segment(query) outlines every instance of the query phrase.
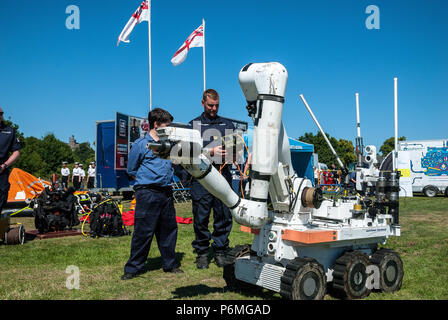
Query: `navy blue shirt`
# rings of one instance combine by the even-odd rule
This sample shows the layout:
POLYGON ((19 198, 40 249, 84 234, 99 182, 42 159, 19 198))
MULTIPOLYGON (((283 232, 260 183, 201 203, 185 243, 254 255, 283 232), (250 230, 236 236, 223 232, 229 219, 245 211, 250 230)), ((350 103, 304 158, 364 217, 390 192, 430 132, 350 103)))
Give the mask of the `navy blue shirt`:
MULTIPOLYGON (((217 117, 213 119, 207 118, 203 112, 200 116, 190 121, 189 124, 195 129, 200 130, 204 148, 211 148, 222 145, 222 138, 226 135, 233 133, 235 128, 233 123, 228 119, 217 116, 217 117)), ((208 192, 193 178, 191 191, 193 196, 196 194, 201 195, 208 192)), ((229 184, 231 184, 232 178, 230 170, 231 164, 226 164, 221 170, 221 174, 225 177, 229 184)), ((218 171, 222 163, 214 164, 214 166, 218 171)))
POLYGON ((18 138, 13 128, 12 128, 1 122, 0 125, 0 165, 7 161, 9 157, 12 152, 20 150, 21 146, 18 138))
POLYGON ((206 117, 203 112, 200 116, 190 121, 189 124, 195 129, 200 129, 202 140, 203 138, 203 148, 212 148, 222 144, 221 138, 228 134, 233 132, 235 128, 233 123, 228 119, 217 116, 214 120, 206 117), (210 131, 205 132, 209 129, 210 131))
POLYGON ((132 145, 128 158, 127 171, 129 175, 136 177, 135 185, 151 185, 161 187, 166 187, 172 185, 173 173, 172 163, 171 160, 165 160, 158 157, 150 150, 146 148, 146 143, 156 141, 147 132, 144 137, 137 139, 132 145))

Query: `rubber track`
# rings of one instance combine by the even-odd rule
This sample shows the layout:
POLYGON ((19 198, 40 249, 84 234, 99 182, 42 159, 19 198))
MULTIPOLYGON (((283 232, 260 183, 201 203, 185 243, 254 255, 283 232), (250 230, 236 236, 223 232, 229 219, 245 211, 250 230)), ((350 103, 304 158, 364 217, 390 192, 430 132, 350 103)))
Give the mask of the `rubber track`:
POLYGON ((384 256, 388 255, 386 254, 391 254, 398 255, 396 252, 390 249, 383 248, 381 249, 376 251, 371 257, 371 262, 374 264, 379 265, 381 262, 384 256))
POLYGON ((344 299, 348 298, 346 293, 344 283, 348 280, 343 278, 346 270, 346 268, 350 261, 358 256, 367 257, 363 252, 357 251, 353 251, 351 252, 347 252, 345 253, 335 261, 333 272, 333 280, 332 289, 334 295, 339 298, 344 299))
MULTIPOLYGON (((390 255, 396 256, 401 262, 401 266, 403 263, 399 254, 395 251, 391 249, 384 248, 380 248, 382 249, 376 251, 371 257, 370 259, 371 263, 376 264, 374 265, 380 266, 381 263, 385 256, 390 255)), ((380 291, 390 292, 394 292, 400 290, 402 285, 402 278, 395 290, 389 291, 382 289, 380 291)), ((401 277, 405 276, 404 275, 404 271, 405 270, 401 269, 401 277)))
POLYGON ((235 265, 235 260, 239 257, 245 256, 246 255, 251 254, 251 245, 248 244, 244 245, 239 245, 225 253, 225 262, 223 268, 223 277, 226 282, 227 286, 232 290, 244 289, 252 287, 248 284, 235 278, 234 271, 235 273, 234 263, 235 265))
POLYGON ((281 296, 287 299, 292 299, 292 285, 296 276, 298 270, 303 267, 306 263, 311 262, 317 263, 316 259, 308 258, 303 258, 297 257, 289 262, 281 278, 280 293, 281 296))
POLYGON ((244 245, 239 245, 230 250, 226 253, 225 260, 226 260, 225 264, 232 264, 234 263, 236 258, 249 254, 250 254, 251 250, 251 246, 248 244, 244 245))

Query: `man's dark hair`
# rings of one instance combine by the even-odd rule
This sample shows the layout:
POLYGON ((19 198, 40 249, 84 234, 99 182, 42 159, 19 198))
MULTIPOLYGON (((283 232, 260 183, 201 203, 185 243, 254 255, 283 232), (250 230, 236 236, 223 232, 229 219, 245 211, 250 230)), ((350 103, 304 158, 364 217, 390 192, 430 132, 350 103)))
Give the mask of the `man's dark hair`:
POLYGON ((155 122, 157 122, 161 124, 163 123, 172 122, 174 118, 173 117, 169 112, 165 110, 160 108, 155 108, 157 109, 154 109, 148 113, 148 121, 150 129, 153 129, 154 127, 155 122))

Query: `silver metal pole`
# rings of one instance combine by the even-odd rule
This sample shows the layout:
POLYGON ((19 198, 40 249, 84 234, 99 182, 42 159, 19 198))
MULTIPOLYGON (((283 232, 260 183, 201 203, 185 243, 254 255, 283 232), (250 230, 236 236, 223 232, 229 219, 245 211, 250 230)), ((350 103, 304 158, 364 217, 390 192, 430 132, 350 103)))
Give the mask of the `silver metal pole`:
POLYGON ((359 93, 357 93, 355 94, 356 102, 356 106, 357 124, 357 137, 360 138, 361 136, 360 120, 359 103, 359 93))
POLYGON ((203 82, 204 92, 206 89, 206 74, 205 51, 205 19, 203 19, 203 35, 204 39, 203 48, 203 82))
POLYGON ((149 13, 148 30, 148 40, 149 58, 149 100, 150 112, 152 109, 152 74, 151 55, 151 0, 149 0, 147 1, 149 13))
POLYGON ((395 138, 393 158, 393 169, 394 173, 397 168, 398 148, 398 103, 397 86, 397 82, 398 80, 395 76, 394 81, 394 127, 395 131, 394 136, 395 138))
POLYGON ((357 136, 356 140, 357 158, 357 163, 358 167, 361 167, 362 165, 363 145, 363 144, 361 136, 360 119, 359 102, 359 93, 355 93, 356 106, 357 126, 357 136))
POLYGON ((345 168, 345 167, 334 149, 331 144, 326 135, 324 131, 320 125, 317 119, 313 113, 307 102, 302 94, 300 94, 300 97, 302 101, 306 107, 311 116, 318 127, 333 154, 336 158, 336 159, 339 164, 341 168, 345 168))

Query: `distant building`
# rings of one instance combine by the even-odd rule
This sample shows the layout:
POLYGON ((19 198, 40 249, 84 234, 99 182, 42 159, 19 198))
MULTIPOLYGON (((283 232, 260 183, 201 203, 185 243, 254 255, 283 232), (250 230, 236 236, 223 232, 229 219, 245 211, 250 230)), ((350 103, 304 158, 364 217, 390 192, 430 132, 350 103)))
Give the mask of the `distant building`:
POLYGON ((79 144, 75 139, 73 134, 69 139, 68 145, 69 145, 72 151, 75 151, 78 147, 79 149, 79 144))

